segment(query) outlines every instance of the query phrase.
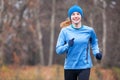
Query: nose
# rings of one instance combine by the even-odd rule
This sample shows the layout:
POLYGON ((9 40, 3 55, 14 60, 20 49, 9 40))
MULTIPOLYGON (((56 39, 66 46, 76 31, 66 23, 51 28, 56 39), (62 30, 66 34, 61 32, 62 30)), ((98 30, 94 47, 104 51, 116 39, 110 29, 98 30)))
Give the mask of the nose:
POLYGON ((75 14, 74 18, 78 18, 77 14, 76 16, 75 14))

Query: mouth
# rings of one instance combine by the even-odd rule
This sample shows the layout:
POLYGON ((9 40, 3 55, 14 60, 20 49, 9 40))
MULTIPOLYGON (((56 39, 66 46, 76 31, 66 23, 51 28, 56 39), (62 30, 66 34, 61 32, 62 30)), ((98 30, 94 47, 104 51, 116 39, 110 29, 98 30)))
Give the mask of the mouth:
POLYGON ((75 21, 81 20, 78 18, 73 18, 74 22, 75 21))

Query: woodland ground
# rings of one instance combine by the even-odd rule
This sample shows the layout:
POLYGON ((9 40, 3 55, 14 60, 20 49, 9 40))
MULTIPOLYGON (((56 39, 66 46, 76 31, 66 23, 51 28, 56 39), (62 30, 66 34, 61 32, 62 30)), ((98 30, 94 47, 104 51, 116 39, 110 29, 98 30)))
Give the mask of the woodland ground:
MULTIPOLYGON (((0 68, 0 80, 64 80, 64 73, 63 66, 59 65, 45 66, 38 66, 40 65, 34 66, 17 66, 11 65, 7 66, 3 65, 0 68)), ((90 80, 120 80, 120 69, 116 68, 103 68, 95 66, 91 69, 91 71, 90 80)))

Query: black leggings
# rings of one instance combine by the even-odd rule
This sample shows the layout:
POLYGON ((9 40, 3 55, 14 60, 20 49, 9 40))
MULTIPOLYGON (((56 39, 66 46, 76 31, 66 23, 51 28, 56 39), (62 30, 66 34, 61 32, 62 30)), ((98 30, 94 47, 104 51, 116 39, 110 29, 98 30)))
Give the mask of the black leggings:
POLYGON ((64 76, 65 80, 77 80, 78 77, 78 80, 89 80, 90 72, 90 68, 87 69, 76 69, 78 70, 74 69, 65 69, 64 72, 64 76))

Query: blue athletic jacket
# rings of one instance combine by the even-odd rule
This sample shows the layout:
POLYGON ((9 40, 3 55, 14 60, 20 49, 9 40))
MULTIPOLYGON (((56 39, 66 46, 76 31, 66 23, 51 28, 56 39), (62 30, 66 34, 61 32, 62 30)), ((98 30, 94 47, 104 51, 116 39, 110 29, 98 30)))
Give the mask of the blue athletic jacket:
POLYGON ((62 28, 59 34, 56 46, 56 50, 57 54, 61 54, 66 53, 66 56, 64 65, 64 69, 82 69, 91 68, 93 66, 90 54, 90 47, 91 45, 93 55, 96 56, 96 53, 99 53, 98 41, 97 37, 93 28, 83 25, 82 24, 81 28, 77 28, 71 27, 74 25, 69 25, 71 26, 68 26, 64 28, 62 28), (68 45, 68 41, 71 39, 74 38, 74 43, 72 47, 69 47, 68 45))

